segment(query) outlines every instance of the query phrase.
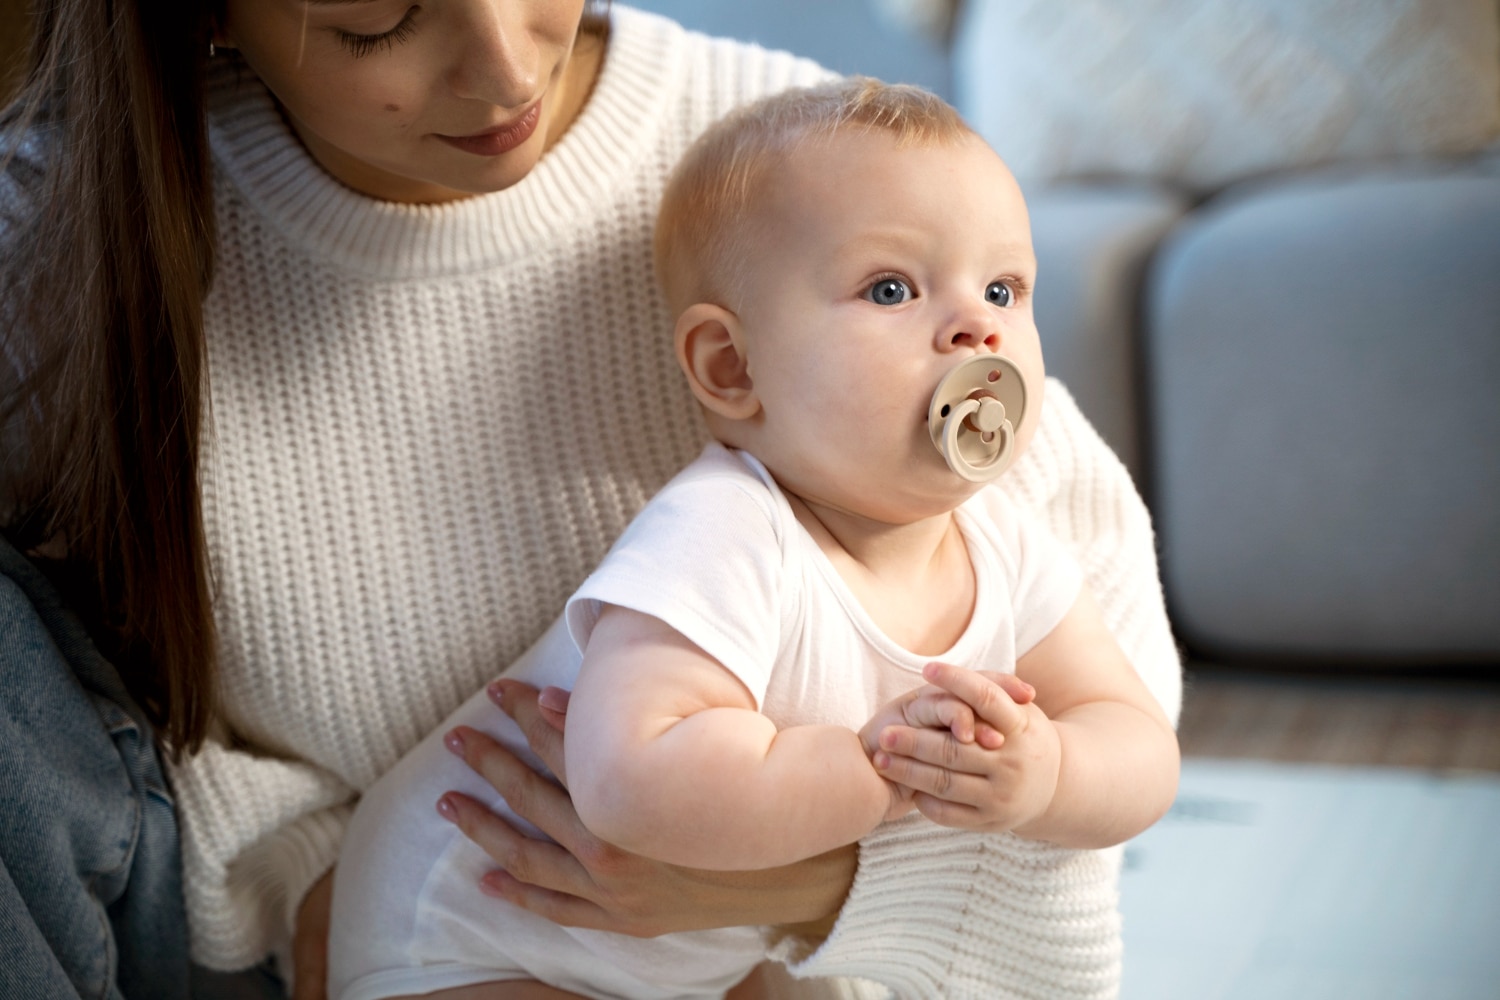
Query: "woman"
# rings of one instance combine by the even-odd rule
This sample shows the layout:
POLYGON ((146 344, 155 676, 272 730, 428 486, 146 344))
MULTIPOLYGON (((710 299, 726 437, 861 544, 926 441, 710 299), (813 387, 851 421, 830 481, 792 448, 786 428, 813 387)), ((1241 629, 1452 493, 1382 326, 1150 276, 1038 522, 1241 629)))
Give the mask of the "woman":
MULTIPOLYGON (((293 955, 298 997, 319 991, 329 873, 353 797, 539 634, 645 499, 700 447, 703 430, 671 357, 668 316, 650 275, 649 233, 666 171, 705 125, 742 101, 825 75, 810 62, 699 36, 630 9, 586 13, 581 0, 225 0, 219 10, 58 0, 40 10, 40 59, 24 94, 37 122, 9 168, 1 215, 12 380, 7 524, 27 548, 79 566, 96 633, 167 740, 183 845, 185 895, 194 958, 219 969, 293 955)), ((992 884, 993 847, 981 837, 942 836, 922 877, 881 864, 907 827, 881 831, 852 849, 786 870, 715 879, 626 857, 582 834, 566 798, 491 745, 475 745, 468 759, 562 848, 524 838, 470 804, 456 819, 503 867, 484 886, 555 919, 637 933, 753 922, 787 926, 779 953, 808 975, 863 975, 915 995, 998 995, 996 961, 1023 889, 992 884)), ((1122 645, 1174 716, 1179 681, 1144 512, 1127 478, 1062 393, 1015 488, 1079 553, 1122 645)), ((1118 938, 1109 913, 1081 943, 1094 996, 1117 974, 1118 938)), ((552 764, 560 742, 527 690, 507 699, 552 764)), ((1111 867, 1041 850, 1028 864, 1085 865, 1079 877, 1114 878, 1111 867)))

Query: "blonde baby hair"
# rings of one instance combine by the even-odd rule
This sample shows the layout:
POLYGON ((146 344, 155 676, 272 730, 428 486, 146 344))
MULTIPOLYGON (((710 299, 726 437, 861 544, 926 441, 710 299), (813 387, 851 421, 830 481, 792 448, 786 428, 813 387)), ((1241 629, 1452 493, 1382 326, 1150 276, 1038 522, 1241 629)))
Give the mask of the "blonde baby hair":
POLYGON ((674 313, 702 300, 722 304, 736 292, 732 264, 743 259, 754 233, 756 203, 777 166, 801 146, 851 131, 890 133, 900 146, 956 143, 975 134, 952 107, 937 96, 914 86, 886 84, 867 77, 852 77, 779 93, 741 108, 712 125, 686 152, 668 180, 655 230, 654 261, 658 278, 674 313))

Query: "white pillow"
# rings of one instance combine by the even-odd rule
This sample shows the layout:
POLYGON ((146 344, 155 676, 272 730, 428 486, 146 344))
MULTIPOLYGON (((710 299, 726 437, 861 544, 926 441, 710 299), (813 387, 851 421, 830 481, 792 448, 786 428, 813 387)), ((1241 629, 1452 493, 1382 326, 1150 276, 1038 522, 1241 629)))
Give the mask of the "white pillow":
POLYGON ((1500 0, 969 0, 960 14, 954 49, 956 102, 973 126, 991 142, 1025 183, 1094 175, 1146 176, 1204 190, 1253 174, 1335 161, 1474 151, 1500 138, 1500 0))

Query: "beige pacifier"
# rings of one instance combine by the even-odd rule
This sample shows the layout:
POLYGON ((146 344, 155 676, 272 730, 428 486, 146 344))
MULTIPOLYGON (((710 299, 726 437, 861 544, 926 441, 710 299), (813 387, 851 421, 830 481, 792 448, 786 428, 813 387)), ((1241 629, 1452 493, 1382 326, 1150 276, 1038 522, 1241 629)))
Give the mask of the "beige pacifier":
POLYGON ((1019 367, 998 355, 973 355, 954 367, 937 386, 929 406, 928 425, 933 442, 951 469, 967 481, 981 483, 990 481, 1001 475, 1014 459, 1017 429, 1021 424, 1028 401, 1027 388, 1019 367))

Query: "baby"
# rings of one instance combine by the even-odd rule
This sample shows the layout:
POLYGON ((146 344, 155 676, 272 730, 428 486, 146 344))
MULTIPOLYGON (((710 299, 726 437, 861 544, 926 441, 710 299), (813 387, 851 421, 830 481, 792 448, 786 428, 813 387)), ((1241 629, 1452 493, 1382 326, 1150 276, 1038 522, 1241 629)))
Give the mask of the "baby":
MULTIPOLYGON (((657 268, 676 320, 676 354, 716 440, 650 502, 568 604, 563 618, 507 675, 532 684, 571 687, 565 752, 570 791, 581 820, 599 837, 626 850, 689 867, 740 870, 782 865, 850 843, 915 809, 936 823, 1090 849, 1118 844, 1151 825, 1172 801, 1179 760, 1172 727, 1109 633, 1067 550, 988 483, 1029 444, 1043 404, 1044 370, 1031 308, 1035 265, 1023 195, 1001 160, 942 101, 915 89, 851 79, 778 95, 717 123, 690 150, 667 188, 657 230, 657 268)), ((365 795, 347 835, 336 877, 330 960, 332 998, 358 1000, 468 988, 462 995, 506 997, 531 981, 598 998, 719 997, 766 955, 762 929, 733 928, 645 940, 559 926, 477 891, 492 861, 431 808, 441 793, 456 788, 508 814, 491 789, 442 746, 441 735, 460 723, 489 731, 520 751, 525 741, 480 692, 365 795)))

